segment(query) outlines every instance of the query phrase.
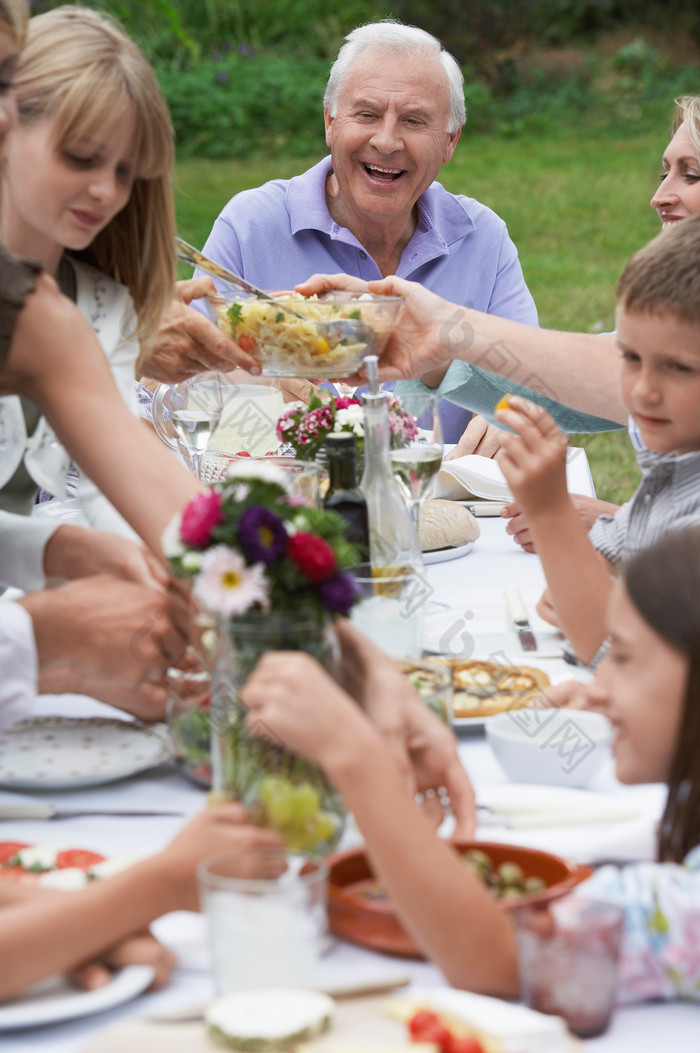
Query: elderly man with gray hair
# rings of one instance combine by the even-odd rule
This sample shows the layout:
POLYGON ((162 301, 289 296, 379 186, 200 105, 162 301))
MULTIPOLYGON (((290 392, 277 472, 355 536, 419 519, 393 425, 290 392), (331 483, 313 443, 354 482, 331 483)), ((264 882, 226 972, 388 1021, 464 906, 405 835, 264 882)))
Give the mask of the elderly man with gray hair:
MULTIPOLYGON (((330 72, 324 99, 325 138, 331 154, 302 174, 289 180, 277 179, 232 197, 219 216, 205 245, 206 254, 262 288, 292 288, 313 273, 344 273, 367 281, 394 274, 417 281, 449 301, 530 325, 537 325, 536 308, 524 280, 517 253, 504 223, 492 210, 470 197, 449 193, 436 179, 443 165, 451 159, 465 121, 463 78, 457 63, 434 36, 418 28, 387 20, 355 28, 347 37, 330 72)), ((473 420, 459 453, 482 452, 491 455, 498 444, 480 419, 473 420)), ((449 402, 442 403, 446 442, 458 441, 470 416, 465 410, 449 402)), ((586 415, 566 410, 567 419, 559 421, 566 431, 597 430, 586 415)))

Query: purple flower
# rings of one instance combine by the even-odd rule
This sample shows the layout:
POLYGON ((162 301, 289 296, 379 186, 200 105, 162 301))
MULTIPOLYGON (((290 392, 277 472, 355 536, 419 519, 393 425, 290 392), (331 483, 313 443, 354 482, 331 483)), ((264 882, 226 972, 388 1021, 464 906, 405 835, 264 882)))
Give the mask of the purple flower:
POLYGON ((270 564, 284 554, 288 540, 287 532, 281 519, 263 506, 253 506, 245 510, 239 519, 239 539, 241 547, 248 561, 254 564, 259 563, 270 564))
POLYGON ((219 71, 216 75, 216 80, 221 83, 227 82, 229 78, 227 71, 219 71))
POLYGON ((352 576, 343 572, 339 572, 320 582, 316 586, 316 591, 322 602, 325 609, 331 613, 347 614, 354 604, 358 596, 358 589, 352 576))

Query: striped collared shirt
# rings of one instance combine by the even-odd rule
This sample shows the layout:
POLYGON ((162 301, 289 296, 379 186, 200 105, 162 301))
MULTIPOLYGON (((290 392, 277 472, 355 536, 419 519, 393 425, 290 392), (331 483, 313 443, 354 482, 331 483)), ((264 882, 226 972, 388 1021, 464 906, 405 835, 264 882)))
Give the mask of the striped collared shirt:
POLYGON ((643 448, 636 456, 644 477, 630 501, 624 504, 613 517, 605 515, 599 516, 588 535, 596 549, 615 566, 652 544, 670 530, 700 524, 700 450, 679 456, 673 453, 662 454, 643 448))

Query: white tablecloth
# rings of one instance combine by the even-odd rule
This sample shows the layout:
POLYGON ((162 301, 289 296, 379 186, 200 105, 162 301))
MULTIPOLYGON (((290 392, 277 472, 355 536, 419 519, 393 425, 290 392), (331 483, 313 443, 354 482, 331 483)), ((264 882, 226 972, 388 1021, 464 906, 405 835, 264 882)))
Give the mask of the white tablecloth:
MULTIPOLYGON (((202 920, 198 915, 172 914, 155 923, 156 933, 176 951, 181 962, 167 990, 145 995, 122 1007, 96 1016, 30 1031, 0 1035, 0 1046, 16 1053, 78 1053, 94 1032, 128 1014, 150 1015, 204 1001, 214 994, 202 920)), ((482 536, 468 556, 427 568, 427 580, 435 590, 433 599, 450 604, 478 632, 483 614, 490 630, 503 612, 503 585, 519 586, 528 607, 534 603, 544 583, 538 559, 519 550, 505 534, 502 520, 481 519, 482 536)), ((662 787, 622 787, 616 783, 609 764, 598 775, 590 788, 628 797, 640 804, 641 818, 621 823, 514 831, 488 826, 480 831, 482 837, 533 845, 582 860, 652 855, 653 827, 663 803, 662 787)), ((182 819, 160 817, 132 819, 112 818, 0 824, 0 840, 16 839, 90 848, 112 857, 144 855, 163 846, 180 826, 182 819)), ((619 1009, 607 1034, 584 1045, 602 1053, 655 1053, 662 1048, 689 1051, 700 1046, 700 1010, 693 1005, 647 1005, 619 1009)), ((53 803, 73 807, 174 809, 188 816, 203 804, 204 794, 184 780, 169 764, 144 775, 87 791, 46 795, 53 803)), ((320 980, 325 986, 409 972, 415 983, 426 986, 444 983, 437 969, 425 963, 404 962, 336 941, 322 960, 320 980)), ((481 733, 471 732, 460 737, 460 752, 478 790, 481 784, 506 781, 481 733)), ((67 698, 42 698, 38 712, 84 713, 114 713, 93 702, 67 698)), ((546 662, 554 680, 570 670, 562 660, 550 659, 546 662)))

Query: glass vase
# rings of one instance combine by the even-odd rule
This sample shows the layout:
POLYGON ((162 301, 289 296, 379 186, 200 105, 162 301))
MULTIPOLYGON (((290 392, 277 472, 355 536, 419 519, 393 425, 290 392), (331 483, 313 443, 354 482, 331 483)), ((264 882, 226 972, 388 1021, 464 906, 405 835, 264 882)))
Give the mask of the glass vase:
POLYGON ((324 855, 336 847, 343 833, 346 816, 343 800, 318 768, 289 750, 268 731, 265 739, 253 734, 246 726, 247 712, 239 700, 239 692, 260 657, 269 651, 304 651, 311 654, 332 674, 337 660, 337 644, 332 621, 315 610, 254 612, 220 621, 217 652, 212 677, 212 750, 213 788, 217 796, 242 802, 255 823, 276 829, 285 840, 291 852, 324 855))

